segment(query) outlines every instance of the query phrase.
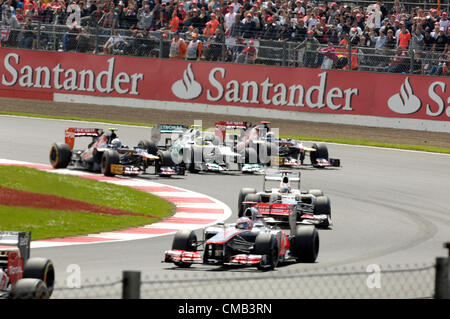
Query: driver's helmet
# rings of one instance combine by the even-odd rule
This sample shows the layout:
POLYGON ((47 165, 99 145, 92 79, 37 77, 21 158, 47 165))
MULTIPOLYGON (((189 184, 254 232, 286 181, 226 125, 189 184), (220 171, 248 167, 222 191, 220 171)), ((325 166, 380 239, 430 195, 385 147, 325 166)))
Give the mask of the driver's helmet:
POLYGON ((121 140, 120 142, 119 138, 116 138, 112 140, 111 145, 116 148, 120 148, 122 145, 121 140))
POLYGON ((247 230, 251 230, 253 226, 253 223, 251 219, 247 217, 242 217, 238 219, 236 223, 236 228, 239 229, 247 230))
POLYGON ((272 132, 268 132, 266 135, 266 139, 268 142, 272 142, 275 141, 275 134, 272 132))
POLYGON ((279 192, 282 193, 290 193, 291 189, 291 187, 289 183, 289 179, 286 177, 284 177, 280 184, 279 192))
POLYGON ((201 137, 197 137, 195 140, 196 144, 199 145, 206 145, 207 143, 206 139, 205 139, 200 136, 201 137))

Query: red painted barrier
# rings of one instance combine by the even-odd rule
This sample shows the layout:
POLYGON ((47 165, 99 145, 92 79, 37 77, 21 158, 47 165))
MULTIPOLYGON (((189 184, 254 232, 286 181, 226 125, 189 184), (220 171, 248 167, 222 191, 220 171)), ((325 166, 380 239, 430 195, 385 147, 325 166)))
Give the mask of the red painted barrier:
POLYGON ((373 116, 448 121, 450 116, 450 82, 448 77, 434 77, 398 74, 387 74, 360 72, 328 71, 317 69, 272 67, 268 66, 199 62, 174 61, 133 57, 90 55, 78 53, 47 52, 12 49, 0 49, 0 96, 46 99, 54 93, 131 98, 156 101, 181 102, 274 109, 292 111, 373 116))

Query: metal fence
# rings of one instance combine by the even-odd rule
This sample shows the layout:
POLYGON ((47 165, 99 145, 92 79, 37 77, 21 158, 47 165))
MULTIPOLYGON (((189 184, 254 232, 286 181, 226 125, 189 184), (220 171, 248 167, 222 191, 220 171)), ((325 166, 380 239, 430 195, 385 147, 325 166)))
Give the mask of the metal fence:
POLYGON ((56 285, 52 298, 61 299, 91 298, 100 299, 138 298, 147 299, 345 299, 349 298, 368 299, 379 299, 442 298, 446 296, 437 291, 439 287, 448 293, 450 285, 449 278, 444 274, 448 267, 448 258, 446 264, 440 267, 439 274, 435 265, 389 266, 377 269, 376 265, 371 268, 327 268, 319 270, 303 269, 284 267, 275 271, 265 272, 256 272, 250 269, 218 269, 210 271, 196 271, 195 267, 188 269, 169 268, 166 274, 141 277, 140 272, 124 272, 122 278, 108 279, 101 281, 83 283, 80 288, 68 288, 56 285))
MULTIPOLYGON (((248 45, 247 40, 243 42, 236 42, 234 38, 225 38, 219 42, 200 38, 203 42, 203 49, 201 60, 222 62, 241 63, 247 63, 287 67, 309 67, 352 71, 405 73, 438 76, 450 75, 447 64, 450 57, 450 53, 445 54, 437 49, 432 51, 430 47, 424 47, 421 51, 412 49, 399 51, 395 48, 386 48, 378 49, 371 46, 355 44, 352 39, 348 39, 348 45, 344 46, 335 45, 335 53, 330 54, 323 51, 325 44, 321 44, 318 48, 311 51, 302 48, 298 48, 299 42, 283 42, 268 40, 254 40, 254 45, 257 50, 257 60, 249 60, 242 50, 248 45)), ((34 49, 52 51, 71 51, 95 54, 104 54, 104 45, 111 36, 111 30, 87 25, 78 31, 71 29, 64 25, 46 25, 36 21, 33 26, 35 31, 32 40, 27 40, 22 31, 18 30, 11 30, 8 41, 2 43, 2 47, 34 49)), ((152 32, 144 33, 123 29, 119 31, 125 41, 113 48, 109 54, 127 56, 138 56, 146 58, 169 58, 171 36, 160 32, 152 32)), ((192 38, 188 33, 180 36, 188 41, 192 38)))

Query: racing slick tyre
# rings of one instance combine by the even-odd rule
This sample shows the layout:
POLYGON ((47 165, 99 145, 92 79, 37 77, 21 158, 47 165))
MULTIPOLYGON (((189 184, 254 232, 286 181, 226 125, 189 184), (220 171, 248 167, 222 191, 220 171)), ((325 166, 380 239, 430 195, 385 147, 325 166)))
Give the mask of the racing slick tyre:
POLYGON ((101 173, 105 175, 106 176, 114 176, 115 174, 111 172, 111 165, 114 164, 119 164, 119 153, 115 150, 107 150, 103 153, 101 161, 101 173))
POLYGON ((279 258, 279 249, 278 242, 275 235, 268 233, 259 233, 255 239, 254 252, 255 255, 266 255, 266 261, 257 265, 258 270, 273 270, 277 266, 279 258))
MULTIPOLYGON (((261 195, 259 194, 247 194, 244 199, 244 202, 257 202, 257 203, 261 202, 261 195)), ((240 217, 244 216, 244 214, 247 208, 253 206, 251 205, 242 204, 242 209, 243 211, 241 216, 238 217, 240 217)), ((253 216, 245 216, 250 218, 253 216)))
POLYGON ((315 143, 310 147, 312 148, 316 150, 317 151, 310 152, 310 158, 312 166, 317 164, 317 160, 318 158, 329 159, 328 155, 328 151, 327 146, 323 143, 315 144, 315 143))
POLYGON ((33 278, 24 278, 19 280, 18 280, 11 292, 8 298, 15 299, 49 299, 51 294, 48 290, 46 284, 42 280, 33 278))
MULTIPOLYGON (((197 251, 197 237, 194 231, 188 230, 179 230, 175 235, 172 245, 172 250, 197 251)), ((187 268, 191 266, 192 264, 190 263, 176 262, 175 265, 182 268, 187 268)))
POLYGON ((137 147, 143 149, 147 151, 147 153, 154 155, 157 155, 158 149, 158 148, 155 143, 152 142, 148 140, 142 140, 138 143, 137 147))
POLYGON ((50 161, 50 162, 53 168, 66 168, 69 164, 71 160, 72 154, 72 152, 68 144, 62 143, 55 143, 51 146, 50 155, 49 153, 50 161))
POLYGON ((296 258, 297 262, 301 262, 314 263, 318 257, 319 249, 319 235, 317 230, 314 225, 300 225, 296 227, 295 235, 292 244, 292 253, 296 258))
POLYGON ((330 218, 320 224, 320 227, 322 227, 326 228, 330 226, 329 221, 331 217, 331 208, 330 199, 326 196, 318 196, 315 203, 313 213, 315 215, 326 215, 330 218))
POLYGON ((247 164, 257 164, 258 162, 258 154, 255 148, 246 148, 245 147, 243 157, 244 155, 244 163, 247 164))
POLYGON ((161 166, 175 166, 175 164, 172 159, 171 152, 168 150, 164 151, 160 150, 158 150, 156 155, 159 157, 159 160, 155 161, 155 172, 158 173, 161 171, 161 166))
POLYGON ((32 278, 41 280, 45 283, 49 298, 51 296, 54 288, 55 276, 55 272, 53 264, 51 260, 44 258, 39 257, 35 257, 27 260, 25 263, 23 275, 24 278, 32 278))
POLYGON ((312 190, 308 190, 308 194, 310 194, 317 197, 319 196, 323 196, 324 194, 322 190, 316 189, 310 189, 312 190))
POLYGON ((186 164, 187 168, 190 173, 198 173, 201 171, 200 170, 196 168, 195 163, 199 161, 200 159, 200 162, 203 162, 203 151, 201 147, 191 146, 190 148, 186 148, 187 154, 186 154, 188 161, 186 164))
POLYGON ((239 193, 238 198, 238 216, 241 217, 242 217, 244 210, 243 204, 241 203, 245 201, 245 197, 249 194, 256 194, 256 189, 252 188, 242 188, 239 193))

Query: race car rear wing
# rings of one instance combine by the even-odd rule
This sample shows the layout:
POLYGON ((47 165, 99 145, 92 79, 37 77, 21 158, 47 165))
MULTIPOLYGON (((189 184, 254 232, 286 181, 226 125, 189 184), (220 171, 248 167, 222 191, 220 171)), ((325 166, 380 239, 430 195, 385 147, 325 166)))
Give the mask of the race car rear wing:
POLYGON ((222 143, 225 141, 226 135, 226 131, 229 130, 245 130, 249 127, 249 123, 244 121, 220 121, 215 123, 215 135, 220 139, 222 143))
POLYGON ((20 255, 20 257, 27 260, 30 256, 31 232, 17 231, 0 231, 0 246, 5 246, 18 247, 20 255))
MULTIPOLYGON (((164 134, 171 134, 169 135, 176 134, 182 134, 188 130, 189 126, 185 125, 173 124, 158 124, 152 128, 151 131, 151 140, 158 146, 160 146, 159 143, 161 140, 161 135, 164 134)), ((171 144, 172 137, 170 136, 171 137, 166 137, 164 142, 164 146, 168 146, 168 144, 171 144)))
POLYGON ((75 138, 78 137, 97 137, 103 134, 103 129, 95 128, 69 128, 65 130, 65 142, 70 148, 72 150, 74 146, 75 138))
POLYGON ((265 174, 264 175, 264 184, 263 186, 265 191, 267 189, 266 185, 268 184, 267 182, 276 181, 274 182, 279 182, 283 181, 284 178, 287 178, 289 183, 294 182, 298 183, 297 184, 297 188, 300 189, 300 184, 301 176, 300 172, 296 171, 280 170, 281 171, 275 170, 267 170, 265 174))

